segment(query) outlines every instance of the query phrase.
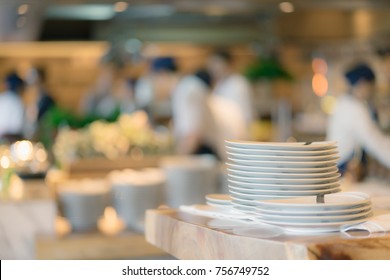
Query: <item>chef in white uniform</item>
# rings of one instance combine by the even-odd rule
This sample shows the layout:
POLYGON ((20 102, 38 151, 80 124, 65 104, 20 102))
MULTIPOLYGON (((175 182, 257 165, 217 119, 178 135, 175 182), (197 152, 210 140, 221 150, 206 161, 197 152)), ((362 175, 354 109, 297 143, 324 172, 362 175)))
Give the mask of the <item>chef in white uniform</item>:
POLYGON ((350 162, 357 157, 364 161, 362 157, 366 152, 375 158, 388 168, 390 168, 390 137, 383 134, 375 121, 374 113, 370 109, 369 102, 373 96, 375 81, 375 76, 372 70, 366 64, 360 64, 347 71, 345 75, 350 85, 349 92, 339 97, 334 111, 329 120, 327 135, 328 140, 334 140, 338 142, 339 151, 340 155, 339 166, 341 173, 345 172, 350 162))
POLYGON ((234 72, 232 64, 232 58, 230 54, 223 50, 221 50, 214 53, 208 60, 208 69, 215 82, 215 86, 213 91, 213 95, 223 98, 231 102, 235 105, 245 121, 245 128, 247 132, 254 119, 252 89, 250 84, 244 76, 234 72))
POLYGON ((209 107, 208 106, 209 84, 209 77, 203 78, 198 74, 183 76, 173 91, 172 100, 173 121, 174 129, 174 133, 177 151, 182 154, 194 154, 207 152, 210 153, 216 153, 215 148, 215 141, 214 137, 215 129, 215 124, 209 107))
POLYGON ((0 138, 4 137, 6 138, 11 136, 15 138, 22 137, 23 132, 24 112, 24 106, 22 100, 20 96, 24 89, 24 82, 20 79, 18 75, 12 73, 6 77, 4 84, 5 91, 0 93, 0 138))
POLYGON ((177 151, 182 154, 213 154, 222 160, 226 160, 225 139, 245 139, 246 132, 243 128, 246 124, 236 104, 225 98, 218 96, 210 95, 210 78, 206 71, 200 71, 193 75, 188 75, 181 78, 173 93, 172 98, 174 134, 177 151))

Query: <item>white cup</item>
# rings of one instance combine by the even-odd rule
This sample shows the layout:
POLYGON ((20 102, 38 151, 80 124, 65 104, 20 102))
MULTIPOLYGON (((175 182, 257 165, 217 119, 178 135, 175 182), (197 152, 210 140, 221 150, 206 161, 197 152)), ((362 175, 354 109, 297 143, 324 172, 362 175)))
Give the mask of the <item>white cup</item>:
POLYGON ((146 169, 139 171, 124 171, 120 173, 117 173, 110 178, 112 190, 112 199, 113 205, 119 216, 126 224, 127 227, 138 231, 144 231, 144 219, 146 210, 158 208, 163 202, 163 186, 165 182, 165 175, 158 169, 146 169))
POLYGON ((80 181, 70 181, 59 187, 59 199, 63 214, 69 221, 72 226, 72 229, 76 231, 84 231, 96 229, 98 219, 103 215, 105 207, 108 205, 109 199, 109 189, 106 183, 100 180, 90 180, 86 181, 82 180, 80 181))

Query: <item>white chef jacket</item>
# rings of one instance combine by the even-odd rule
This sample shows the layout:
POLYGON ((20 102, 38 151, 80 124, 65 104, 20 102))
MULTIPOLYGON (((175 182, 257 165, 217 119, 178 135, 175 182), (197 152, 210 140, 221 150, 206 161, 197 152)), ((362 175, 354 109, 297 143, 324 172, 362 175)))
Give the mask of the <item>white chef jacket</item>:
POLYGON ((253 107, 253 97, 251 85, 249 83, 246 78, 241 75, 237 74, 232 74, 223 80, 219 81, 216 86, 213 93, 218 96, 224 97, 228 99, 237 104, 240 111, 243 116, 248 127, 252 123, 254 118, 253 107))
POLYGON ((175 88, 173 93, 172 108, 173 112, 174 136, 180 139, 191 133, 195 132, 200 135, 203 142, 211 147, 215 146, 215 126, 214 119, 208 105, 208 90, 205 84, 200 79, 195 76, 186 76, 181 79, 175 88))
POLYGON ((7 91, 8 92, 0 93, 0 136, 7 134, 21 134, 23 129, 24 111, 24 107, 20 97, 15 94, 11 92, 7 91))
POLYGON ((237 139, 246 140, 248 135, 245 120, 237 104, 226 98, 218 96, 209 95, 207 87, 200 79, 195 76, 185 76, 178 84, 173 93, 173 111, 174 133, 176 138, 182 138, 186 135, 193 132, 197 132, 200 136, 204 144, 208 145, 216 151, 221 159, 226 159, 225 145, 224 141, 227 139, 237 139))
POLYGON ((390 137, 384 135, 371 117, 368 105, 348 94, 343 94, 338 100, 334 111, 328 122, 327 136, 328 140, 334 140, 338 142, 340 158, 339 163, 343 164, 350 160, 353 156, 354 150, 362 148, 374 157, 378 159, 381 163, 390 168, 390 137))

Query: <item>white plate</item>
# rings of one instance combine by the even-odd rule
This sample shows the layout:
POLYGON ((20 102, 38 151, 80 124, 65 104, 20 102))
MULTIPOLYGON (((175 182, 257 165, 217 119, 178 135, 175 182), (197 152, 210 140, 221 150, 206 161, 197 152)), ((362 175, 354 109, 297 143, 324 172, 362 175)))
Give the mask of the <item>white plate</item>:
POLYGON ((227 152, 229 158, 233 160, 240 159, 246 160, 263 161, 272 161, 272 162, 276 161, 297 162, 310 162, 317 161, 338 160, 339 158, 338 156, 332 155, 310 156, 290 156, 280 155, 276 156, 272 155, 268 156, 264 155, 250 154, 244 154, 229 152, 227 152))
POLYGON ((250 190, 243 188, 231 186, 229 186, 229 191, 230 193, 239 195, 245 197, 243 196, 247 196, 266 195, 287 196, 311 196, 321 194, 328 194, 337 192, 341 191, 340 187, 336 187, 327 189, 313 190, 261 190, 263 189, 250 190))
MULTIPOLYGON (((335 232, 339 232, 341 226, 344 226, 366 222, 370 218, 365 218, 363 219, 345 222, 326 223, 312 224, 300 223, 302 224, 293 224, 273 222, 266 222, 272 225, 279 226, 284 229, 286 233, 289 233, 295 235, 316 235, 326 233, 335 232)), ((263 223, 265 222, 260 220, 259 222, 263 223)))
MULTIPOLYGON (((287 197, 300 197, 317 195, 318 194, 305 195, 301 194, 285 193, 286 194, 275 193, 271 192, 262 194, 247 194, 230 190, 231 197, 235 199, 239 199, 254 200, 254 201, 259 200, 267 200, 271 199, 268 197, 276 197, 280 199, 283 199, 287 197)), ((318 195, 326 195, 340 192, 342 190, 339 188, 334 188, 325 191, 321 191, 318 195)))
POLYGON ((324 150, 336 147, 337 142, 333 141, 311 142, 260 142, 248 141, 230 140, 226 140, 224 144, 228 147, 246 148, 251 149, 257 148, 256 149, 260 148, 270 150, 279 150, 300 151, 324 150))
POLYGON ((239 203, 241 202, 236 202, 232 201, 233 209, 235 209, 241 212, 248 214, 254 215, 256 210, 256 206, 250 206, 239 203))
POLYGON ((262 189, 267 190, 265 189, 286 190, 290 190, 294 189, 298 190, 302 190, 307 189, 305 190, 327 189, 332 188, 340 186, 339 182, 328 183, 320 184, 309 184, 305 185, 295 184, 287 184, 283 185, 279 184, 265 184, 257 183, 241 182, 234 180, 228 179, 228 183, 233 186, 238 187, 250 189, 262 189))
POLYGON ((295 198, 263 201, 257 201, 258 205, 259 205, 258 209, 302 209, 309 209, 313 210, 322 209, 323 211, 330 210, 344 209, 355 208, 360 207, 370 202, 370 198, 367 194, 359 192, 343 192, 339 193, 324 196, 324 203, 317 203, 317 196, 311 196, 295 198))
POLYGON ((368 211, 356 214, 344 215, 339 215, 317 216, 290 216, 280 215, 260 214, 256 212, 256 217, 263 221, 272 222, 278 222, 297 223, 301 224, 302 223, 309 223, 307 224, 316 223, 316 224, 321 223, 346 222, 347 222, 359 219, 367 218, 372 216, 373 212, 369 209, 368 211))
POLYGON ((235 209, 231 208, 227 208, 215 207, 208 205, 193 205, 189 206, 183 205, 178 209, 183 212, 189 213, 195 215, 199 215, 208 217, 212 218, 233 219, 247 220, 249 218, 253 219, 253 216, 247 216, 237 212, 235 209))
POLYGON ((371 203, 368 203, 360 207, 334 210, 303 210, 279 209, 261 209, 263 208, 257 209, 256 213, 263 214, 277 215, 290 216, 318 216, 335 215, 333 216, 339 215, 343 215, 356 214, 368 211, 373 208, 371 203))
MULTIPOLYGON (((256 207, 260 205, 258 204, 262 201, 273 200, 283 199, 279 196, 266 196, 264 195, 260 201, 260 199, 256 200, 249 199, 233 196, 232 197, 232 204, 238 204, 246 206, 250 206, 256 208, 255 210, 257 209, 256 207)), ((282 197, 285 198, 298 198, 295 196, 288 196, 286 197, 282 197)))
POLYGON ((209 194, 205 196, 206 200, 212 202, 217 203, 221 203, 226 204, 224 203, 229 203, 231 202, 231 198, 229 194, 209 194))
POLYGON ((209 203, 222 206, 226 206, 231 205, 231 199, 230 201, 222 202, 214 201, 206 200, 207 203, 209 203))
POLYGON ((214 203, 207 201, 206 204, 210 206, 212 206, 218 208, 230 209, 234 206, 231 203, 227 204, 220 204, 214 203))
POLYGON ((359 223, 367 221, 371 217, 365 217, 365 218, 348 221, 337 222, 321 223, 304 223, 306 222, 298 223, 287 222, 273 221, 264 221, 259 219, 260 222, 265 222, 274 225, 282 226, 286 230, 291 232, 302 233, 310 233, 331 232, 340 231, 340 227, 346 225, 359 223))
POLYGON ((278 173, 279 174, 288 176, 291 174, 297 175, 297 176, 301 174, 310 175, 308 174, 314 175, 311 177, 315 177, 322 176, 322 172, 323 173, 338 171, 337 167, 333 166, 327 167, 305 168, 293 168, 267 167, 251 166, 239 164, 231 163, 227 162, 226 165, 230 167, 230 169, 239 170, 250 172, 274 173, 278 173))
POLYGON ((294 168, 306 168, 327 167, 336 167, 338 160, 313 161, 303 162, 293 161, 287 162, 289 161, 263 161, 251 160, 233 159, 235 158, 228 157, 228 158, 231 162, 249 166, 265 167, 269 167, 294 168))
POLYGON ((270 155, 277 156, 281 155, 286 156, 309 156, 332 155, 337 155, 338 151, 336 147, 332 147, 328 149, 323 150, 303 151, 278 150, 273 150, 265 149, 261 147, 257 149, 256 148, 252 149, 242 148, 227 146, 226 145, 226 150, 229 152, 240 154, 257 155, 272 156, 270 155))
POLYGON ((315 173, 277 173, 258 172, 248 171, 238 170, 234 168, 228 168, 227 171, 230 174, 239 176, 254 177, 266 178, 289 179, 306 179, 317 178, 321 179, 322 178, 326 178, 334 176, 338 174, 338 169, 334 168, 331 172, 315 173))
POLYGON ((238 182, 242 182, 255 183, 264 184, 297 185, 304 185, 321 184, 338 182, 340 177, 340 176, 339 172, 330 177, 318 178, 310 178, 300 179, 292 178, 294 179, 288 178, 269 178, 253 177, 241 176, 235 175, 228 173, 228 177, 238 182))

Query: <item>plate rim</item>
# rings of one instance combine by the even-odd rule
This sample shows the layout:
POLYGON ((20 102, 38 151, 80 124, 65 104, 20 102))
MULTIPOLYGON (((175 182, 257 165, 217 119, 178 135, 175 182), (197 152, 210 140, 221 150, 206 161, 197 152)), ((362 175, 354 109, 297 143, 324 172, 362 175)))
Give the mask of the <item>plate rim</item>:
MULTIPOLYGON (((335 207, 333 208, 341 207, 345 208, 346 207, 348 208, 354 206, 362 205, 366 203, 370 202, 370 196, 367 194, 359 192, 341 192, 339 193, 329 194, 334 196, 339 195, 344 195, 353 194, 359 196, 360 193, 361 198, 367 197, 365 198, 367 199, 363 199, 357 203, 333 204, 327 204, 327 205, 322 203, 316 204, 289 204, 275 203, 270 200, 266 202, 262 200, 258 201, 259 205, 259 209, 263 204, 263 206, 274 207, 286 207, 291 209, 292 208, 311 208, 315 209, 320 208, 324 208, 335 207), (264 205, 264 203, 268 203, 268 205, 264 205)), ((302 197, 306 199, 310 196, 305 196, 307 197, 302 197)), ((288 200, 288 198, 284 199, 283 200, 288 200)), ((282 200, 283 199, 276 199, 278 200, 282 200)), ((314 195, 313 198, 315 197, 314 195)))
MULTIPOLYGON (((286 173, 268 172, 270 173, 265 172, 247 171, 240 170, 236 170, 233 168, 228 168, 226 169, 227 173, 232 172, 237 173, 241 173, 244 175, 255 175, 259 174, 261 177, 262 175, 288 177, 288 176, 295 177, 301 177, 308 176, 310 178, 315 178, 323 176, 333 175, 334 174, 339 173, 338 167, 337 169, 336 167, 333 171, 320 173, 299 173, 301 174, 293 173, 286 173), (314 176, 310 176, 314 174, 316 175, 314 176)), ((269 177, 263 177, 265 178, 269 178, 269 177)), ((250 177, 254 177, 256 176, 252 176, 250 177)), ((271 177, 270 178, 274 178, 275 177, 271 177)))
POLYGON ((226 161, 226 165, 240 168, 250 168, 274 170, 291 171, 289 172, 281 172, 279 173, 287 174, 291 174, 296 173, 299 171, 306 171, 304 172, 313 171, 317 171, 315 172, 311 172, 316 174, 322 172, 325 170, 337 169, 338 171, 338 167, 336 166, 315 167, 311 168, 305 168, 299 167, 301 168, 287 167, 277 167, 273 166, 269 167, 265 166, 243 165, 239 163, 227 162, 226 161))
POLYGON ((253 183, 249 182, 241 182, 233 180, 227 178, 228 183, 239 184, 250 185, 250 187, 255 187, 256 189, 256 186, 261 188, 262 187, 279 188, 284 187, 288 187, 295 188, 293 187, 302 188, 308 188, 313 187, 318 188, 325 187, 329 187, 329 185, 333 184, 337 184, 341 185, 339 180, 335 182, 319 184, 309 184, 302 186, 298 185, 300 184, 295 185, 291 185, 269 184, 253 183))
POLYGON ((286 148, 295 147, 309 147, 320 148, 324 147, 335 146, 337 147, 337 141, 330 140, 324 141, 302 142, 270 142, 250 141, 242 140, 226 139, 225 142, 226 145, 231 145, 229 144, 238 145, 260 146, 271 147, 288 147, 286 148))
POLYGON ((272 178, 250 177, 241 176, 233 174, 228 174, 228 176, 237 180, 247 182, 249 182, 245 180, 262 181, 269 181, 284 182, 289 181, 291 182, 302 183, 314 181, 314 182, 331 181, 335 180, 340 179, 341 175, 340 173, 336 173, 334 176, 327 178, 301 178, 303 179, 297 178, 292 178, 294 179, 288 178, 272 178))
MULTIPOLYGON (((285 190, 276 190, 276 192, 287 193, 296 193, 296 195, 303 194, 303 196, 311 196, 304 193, 312 193, 320 190, 316 189, 314 190, 304 190, 298 191, 300 190, 293 192, 295 191, 285 190)), ((232 189, 234 190, 230 193, 242 195, 240 194, 249 195, 261 195, 261 192, 264 190, 260 190, 260 194, 250 193, 244 193, 236 192, 237 187, 231 186, 229 186, 229 193, 231 188, 232 189)), ((327 189, 322 189, 320 193, 322 194, 327 192, 328 191, 339 189, 341 190, 341 188, 342 187, 339 186, 335 187, 327 189)), ((272 190, 265 190, 265 192, 269 191, 272 192, 272 190)), ((316 194, 311 194, 314 195, 316 194)))

